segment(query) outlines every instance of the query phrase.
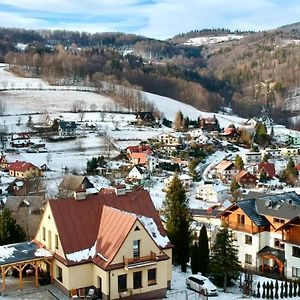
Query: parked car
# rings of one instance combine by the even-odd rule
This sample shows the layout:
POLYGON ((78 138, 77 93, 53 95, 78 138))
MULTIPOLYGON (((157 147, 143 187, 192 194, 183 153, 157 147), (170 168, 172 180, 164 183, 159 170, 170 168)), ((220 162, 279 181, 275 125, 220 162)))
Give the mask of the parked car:
POLYGON ((217 288, 207 277, 200 275, 191 275, 193 276, 189 276, 186 280, 186 284, 187 288, 195 291, 207 296, 217 296, 218 294, 217 288))

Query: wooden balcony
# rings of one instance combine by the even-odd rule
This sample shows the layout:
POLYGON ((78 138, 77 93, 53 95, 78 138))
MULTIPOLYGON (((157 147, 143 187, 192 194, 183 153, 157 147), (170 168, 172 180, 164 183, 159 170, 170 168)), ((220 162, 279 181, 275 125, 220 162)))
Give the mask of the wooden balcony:
POLYGON ((129 258, 123 257, 124 267, 127 269, 136 268, 148 265, 156 264, 157 256, 155 253, 151 252, 150 255, 137 257, 133 258, 129 258))
POLYGON ((257 227, 256 225, 250 224, 252 225, 247 225, 242 223, 234 222, 229 222, 228 225, 229 228, 232 229, 241 231, 253 234, 255 234, 266 230, 266 228, 262 227, 257 227))

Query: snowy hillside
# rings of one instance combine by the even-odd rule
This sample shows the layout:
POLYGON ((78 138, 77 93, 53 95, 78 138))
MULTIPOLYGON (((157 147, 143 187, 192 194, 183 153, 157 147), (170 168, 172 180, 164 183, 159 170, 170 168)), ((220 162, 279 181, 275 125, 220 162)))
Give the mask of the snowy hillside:
POLYGON ((199 46, 207 44, 213 44, 230 41, 242 39, 245 36, 241 35, 234 35, 230 34, 232 35, 220 36, 210 36, 202 37, 192 38, 185 42, 184 45, 197 46, 199 46))

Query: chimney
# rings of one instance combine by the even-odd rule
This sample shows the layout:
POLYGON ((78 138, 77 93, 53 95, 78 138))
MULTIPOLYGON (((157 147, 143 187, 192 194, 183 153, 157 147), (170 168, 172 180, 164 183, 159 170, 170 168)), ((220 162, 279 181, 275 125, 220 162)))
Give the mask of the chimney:
POLYGON ((126 185, 122 184, 120 184, 116 186, 115 189, 115 194, 118 196, 127 194, 126 193, 126 185))
POLYGON ((84 185, 81 186, 75 190, 73 194, 76 201, 84 200, 85 199, 87 194, 86 193, 86 187, 85 189, 84 185))

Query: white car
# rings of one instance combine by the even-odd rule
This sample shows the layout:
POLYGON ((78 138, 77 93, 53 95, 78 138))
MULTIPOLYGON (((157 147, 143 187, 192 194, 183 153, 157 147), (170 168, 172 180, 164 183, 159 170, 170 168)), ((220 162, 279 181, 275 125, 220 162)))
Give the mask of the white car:
POLYGON ((190 275, 186 280, 186 284, 187 288, 195 291, 207 296, 217 296, 218 294, 217 288, 207 277, 200 275, 190 275))

